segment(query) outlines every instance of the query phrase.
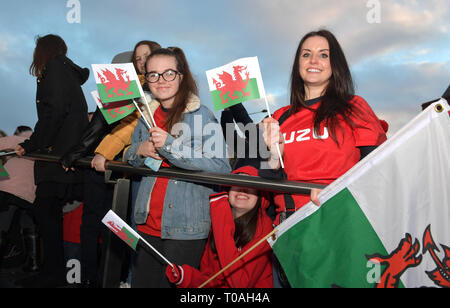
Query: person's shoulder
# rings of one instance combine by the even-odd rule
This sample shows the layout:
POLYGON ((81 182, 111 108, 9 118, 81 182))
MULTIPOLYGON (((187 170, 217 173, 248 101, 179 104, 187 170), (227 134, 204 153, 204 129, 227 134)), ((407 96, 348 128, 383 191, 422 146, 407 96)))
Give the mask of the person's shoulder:
POLYGON ((61 55, 57 55, 48 60, 48 61, 45 67, 46 71, 47 71, 59 68, 64 67, 65 63, 64 59, 67 57, 61 55))
POLYGON ((279 120, 280 117, 286 112, 290 109, 290 105, 286 106, 285 106, 277 110, 273 113, 273 118, 279 120))
POLYGON ((354 95, 350 101, 351 104, 359 106, 368 106, 368 104, 366 100, 360 96, 358 95, 354 95))
POLYGON ((210 122, 212 121, 217 122, 217 120, 214 114, 211 109, 210 109, 206 106, 202 104, 200 104, 196 110, 191 114, 196 115, 201 115, 204 123, 210 122))

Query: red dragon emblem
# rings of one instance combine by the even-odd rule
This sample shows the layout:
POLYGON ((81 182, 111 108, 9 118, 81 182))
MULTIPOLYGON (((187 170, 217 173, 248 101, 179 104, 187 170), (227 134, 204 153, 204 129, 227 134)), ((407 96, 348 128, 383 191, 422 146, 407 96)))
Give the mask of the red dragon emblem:
POLYGON ((237 92, 242 92, 242 97, 250 96, 250 92, 246 93, 245 90, 250 79, 248 70, 246 72, 247 66, 233 66, 233 76, 224 70, 222 74, 218 74, 219 78, 223 83, 219 82, 213 78, 213 83, 218 91, 220 91, 221 101, 222 99, 222 104, 228 103, 228 99, 225 99, 225 97, 228 93, 228 97, 232 99, 236 99, 240 98, 234 93, 237 92), (245 72, 246 79, 245 82, 241 76, 241 72, 245 72))
POLYGON ((105 86, 105 90, 109 98, 115 96, 108 91, 114 88, 113 92, 118 96, 123 96, 124 94, 118 91, 124 90, 129 95, 134 94, 128 90, 131 82, 128 75, 126 75, 127 81, 122 76, 127 73, 126 71, 115 67, 116 75, 107 69, 101 71, 104 76, 104 78, 98 71, 97 74, 100 79, 102 84, 105 86))
POLYGON ((441 244, 441 246, 444 252, 444 259, 441 261, 436 254, 435 251, 440 252, 433 240, 430 229, 430 226, 428 226, 424 234, 423 241, 423 254, 429 252, 435 263, 437 267, 436 269, 432 271, 426 272, 429 278, 437 285, 441 287, 450 288, 450 248, 441 244))
POLYGON ((423 247, 422 256, 417 256, 420 250, 420 242, 416 239, 413 245, 411 235, 407 234, 400 242, 397 248, 388 256, 383 256, 377 254, 366 256, 369 261, 377 262, 382 265, 386 266, 384 271, 380 278, 380 280, 375 287, 380 288, 394 288, 398 287, 402 274, 409 268, 418 266, 421 262, 424 255, 425 255, 428 251, 437 267, 437 268, 431 271, 426 271, 426 273, 431 280, 439 287, 450 288, 450 248, 446 246, 442 245, 441 246, 444 252, 444 257, 442 261, 438 258, 435 251, 439 252, 439 251, 431 235, 431 224, 426 229, 423 236, 423 247))

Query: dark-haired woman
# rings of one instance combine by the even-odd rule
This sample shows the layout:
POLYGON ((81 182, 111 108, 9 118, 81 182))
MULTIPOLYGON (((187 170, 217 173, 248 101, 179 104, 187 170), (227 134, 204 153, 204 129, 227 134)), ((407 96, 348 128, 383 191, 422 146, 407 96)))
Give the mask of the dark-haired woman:
MULTIPOLYGON (((142 167, 147 157, 163 161, 163 167, 172 166, 189 170, 229 173, 230 169, 226 154, 225 143, 220 126, 211 111, 200 103, 197 87, 191 73, 183 51, 179 48, 157 49, 148 57, 146 65, 146 79, 151 92, 155 98, 150 105, 157 127, 148 130, 141 116, 132 137, 132 145, 125 155, 126 160, 135 167, 142 167)), ((178 180, 171 180, 159 177, 143 177, 139 189, 135 206, 134 217, 138 230, 142 236, 169 260, 176 263, 187 264, 198 267, 210 229, 209 196, 215 191, 214 186, 178 180)), ((165 263, 155 255, 140 249, 135 257, 132 274, 132 287, 171 287, 165 275, 165 263)), ((152 123, 151 118, 146 114, 147 122, 152 123)))
MULTIPOLYGON (((233 187, 228 191, 210 196, 210 208, 212 224, 212 229, 199 269, 186 265, 167 266, 166 274, 170 281, 180 288, 194 288, 198 287, 253 246, 272 231, 272 221, 265 211, 269 204, 268 198, 256 189, 233 187)), ((273 288, 272 267, 272 252, 268 243, 264 242, 241 259, 223 273, 206 285, 207 288, 273 288)), ((258 176, 258 170, 251 166, 246 165, 232 172, 236 174, 243 174, 251 176, 258 176)))
MULTIPOLYGON (((315 32, 311 32, 304 36, 298 47, 291 74, 291 104, 275 112, 272 118, 265 119, 265 138, 272 155, 269 163, 273 170, 283 174, 289 180, 328 185, 339 177, 379 145, 386 140, 386 136, 378 118, 364 99, 354 94, 354 88, 349 68, 344 54, 334 35, 325 29, 315 32), (282 152, 285 169, 281 170, 275 143, 279 143, 282 152)), ((277 195, 275 199, 278 209, 278 218, 288 216, 290 211, 294 211, 310 201, 319 204, 317 197, 318 191, 314 189, 310 195, 277 195)))
MULTIPOLYGON (((64 39, 52 34, 37 38, 33 61, 30 68, 30 73, 37 78, 37 86, 36 103, 38 118, 34 131, 30 138, 16 148, 19 155, 35 152, 57 156, 61 156, 78 142, 88 124, 88 113, 87 106, 81 86, 89 78, 89 70, 78 66, 66 57, 67 49, 64 39)), ((35 167, 36 198, 34 203, 37 222, 43 238, 44 248, 44 261, 42 273, 29 281, 21 281, 25 286, 52 287, 66 283, 63 251, 62 228, 62 205, 73 200, 82 200, 82 173, 78 171, 67 173, 58 164, 36 160, 35 167)))
MULTIPOLYGON (((364 99, 354 94, 354 86, 345 56, 335 36, 325 29, 306 34, 300 42, 296 53, 291 75, 291 88, 290 105, 277 110, 272 117, 264 120, 264 138, 271 152, 269 163, 273 172, 273 176, 295 181, 327 185, 337 179, 378 146, 387 139, 380 121, 364 99), (276 145, 278 143, 282 153, 285 169, 281 169, 276 145)), ((318 197, 320 190, 313 189, 310 195, 301 195, 279 194, 274 197, 277 215, 275 223, 280 223, 298 209, 310 201, 320 206, 318 197)), ((287 287, 288 283, 275 260, 274 275, 274 285, 287 287)))

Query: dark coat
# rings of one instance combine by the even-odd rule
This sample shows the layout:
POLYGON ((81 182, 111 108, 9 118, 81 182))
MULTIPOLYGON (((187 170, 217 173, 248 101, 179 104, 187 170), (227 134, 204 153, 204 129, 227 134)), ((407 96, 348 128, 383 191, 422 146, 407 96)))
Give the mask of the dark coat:
MULTIPOLYGON (((38 118, 34 131, 30 139, 21 144, 26 153, 34 152, 53 155, 59 157, 77 144, 88 124, 88 113, 87 104, 81 86, 89 78, 89 69, 80 67, 64 56, 57 56, 48 61, 42 78, 37 80, 37 87, 36 102, 38 118)), ((78 171, 74 172, 65 172, 59 163, 53 163, 39 161, 35 162, 35 180, 36 184, 44 182, 75 183, 82 183, 82 173, 78 171)))
POLYGON ((97 107, 88 126, 84 132, 79 143, 72 148, 64 154, 60 160, 61 164, 67 167, 72 167, 77 160, 86 156, 91 155, 95 155, 94 151, 99 144, 102 140, 111 130, 117 126, 121 122, 116 122, 109 125, 106 121, 99 108, 97 107))

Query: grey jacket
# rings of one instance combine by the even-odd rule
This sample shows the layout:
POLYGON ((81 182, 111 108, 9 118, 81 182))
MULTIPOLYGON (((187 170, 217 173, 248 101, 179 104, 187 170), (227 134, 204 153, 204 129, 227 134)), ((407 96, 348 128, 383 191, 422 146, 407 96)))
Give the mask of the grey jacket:
MULTIPOLYGON (((168 160, 173 166, 184 169, 196 171, 203 171, 221 173, 229 173, 231 169, 226 154, 226 146, 221 128, 213 114, 208 108, 200 104, 200 99, 196 96, 192 95, 189 101, 181 122, 174 126, 163 147, 159 150, 159 154, 168 160)), ((199 184, 171 179, 168 184, 163 207, 161 238, 165 239, 188 240, 203 239, 207 238, 210 230, 209 195, 218 191, 218 187, 211 185, 199 184)), ((141 182, 136 201, 134 215, 136 224, 145 224, 149 211, 149 201, 156 177, 144 177, 141 182)), ((136 154, 141 143, 150 137, 148 130, 141 116, 132 137, 132 143, 125 155, 125 161, 136 167, 144 166, 145 157, 141 157, 136 154)), ((150 104, 152 114, 160 104, 154 99, 150 104)), ((148 112, 145 117, 148 118, 148 112)))

